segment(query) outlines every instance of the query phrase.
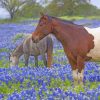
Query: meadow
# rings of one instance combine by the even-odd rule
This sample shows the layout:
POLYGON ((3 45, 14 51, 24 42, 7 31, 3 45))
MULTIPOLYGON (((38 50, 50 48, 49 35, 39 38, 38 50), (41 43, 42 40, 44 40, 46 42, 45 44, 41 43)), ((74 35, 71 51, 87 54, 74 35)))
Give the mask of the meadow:
MULTIPOLYGON (((39 65, 38 67, 34 67, 34 58, 30 57, 29 63, 30 62, 28 67, 25 67, 24 64, 23 57, 20 58, 20 61, 19 66, 14 66, 10 67, 9 64, 9 54, 13 51, 15 47, 21 43, 25 37, 26 34, 30 34, 35 30, 37 22, 39 22, 36 20, 30 20, 26 21, 23 21, 19 23, 4 23, 0 24, 0 100, 100 100, 100 64, 95 62, 86 62, 85 65, 84 80, 85 84, 84 87, 83 87, 79 85, 77 87, 73 87, 72 81, 73 82, 71 66, 68 62, 63 50, 62 46, 59 41, 54 38, 53 39, 54 43, 53 56, 53 61, 52 68, 50 69, 44 66, 42 60, 41 56, 39 56, 39 65)), ((85 25, 92 28, 95 27, 100 27, 100 20, 95 20, 97 19, 92 20, 88 19, 80 19, 73 22, 78 24, 85 25)))

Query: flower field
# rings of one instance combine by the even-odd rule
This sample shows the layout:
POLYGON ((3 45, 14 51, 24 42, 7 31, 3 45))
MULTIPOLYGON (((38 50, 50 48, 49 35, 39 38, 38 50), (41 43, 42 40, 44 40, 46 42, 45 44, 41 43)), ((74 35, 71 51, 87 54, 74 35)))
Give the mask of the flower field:
MULTIPOLYGON (((53 67, 50 69, 44 66, 40 55, 39 58, 39 67, 34 67, 34 58, 30 57, 29 63, 30 62, 28 67, 25 67, 24 64, 23 57, 21 57, 20 61, 19 66, 17 66, 9 67, 9 54, 15 47, 21 43, 24 38, 24 35, 32 32, 35 30, 35 26, 37 22, 38 21, 28 21, 30 22, 25 21, 27 22, 18 23, 0 24, 0 100, 100 100, 100 67, 99 63, 91 62, 89 62, 85 63, 84 81, 85 83, 84 87, 83 87, 79 85, 77 87, 73 87, 73 83, 72 72, 70 64, 68 62, 61 45, 54 37, 53 39, 54 43, 53 58, 53 67)), ((75 21, 75 23, 80 24, 86 24, 90 26, 88 27, 100 27, 100 21, 94 20, 82 20, 78 21, 75 21)))

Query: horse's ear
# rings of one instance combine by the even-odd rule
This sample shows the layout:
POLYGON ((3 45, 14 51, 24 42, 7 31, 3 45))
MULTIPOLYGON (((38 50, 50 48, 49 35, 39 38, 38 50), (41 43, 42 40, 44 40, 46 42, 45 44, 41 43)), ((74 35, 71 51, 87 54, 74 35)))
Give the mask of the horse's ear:
POLYGON ((41 14, 39 15, 44 16, 44 13, 42 12, 39 13, 41 14))
POLYGON ((48 20, 47 14, 45 14, 41 12, 42 13, 40 13, 42 18, 46 20, 48 20))

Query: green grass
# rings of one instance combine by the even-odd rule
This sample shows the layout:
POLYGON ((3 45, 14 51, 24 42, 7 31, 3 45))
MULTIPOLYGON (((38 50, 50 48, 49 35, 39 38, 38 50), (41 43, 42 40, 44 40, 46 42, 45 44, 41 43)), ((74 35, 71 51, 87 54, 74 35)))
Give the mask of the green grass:
POLYGON ((9 52, 9 49, 5 48, 0 48, 0 53, 3 52, 9 52))
POLYGON ((85 86, 90 88, 90 90, 95 89, 99 84, 100 86, 100 82, 91 82, 87 81, 85 85, 85 86))
POLYGON ((64 81, 60 79, 56 79, 52 78, 48 87, 48 89, 53 88, 59 88, 65 91, 68 90, 69 87, 71 87, 71 81, 67 80, 64 81))
POLYGON ((60 17, 61 19, 70 20, 75 20, 88 19, 92 19, 90 20, 95 19, 96 19, 100 20, 100 16, 64 16, 60 17))
POLYGON ((13 18, 15 19, 10 20, 12 19, 1 19, 0 22, 1 24, 8 23, 18 23, 22 20, 25 20, 22 18, 18 19, 20 18, 13 18))
POLYGON ((6 94, 4 95, 11 94, 15 91, 17 90, 19 93, 21 91, 20 87, 20 83, 18 82, 19 83, 14 83, 10 82, 7 84, 3 82, 2 81, 2 85, 0 87, 0 94, 6 94))
POLYGON ((33 26, 37 26, 39 24, 37 23, 32 23, 31 25, 33 26))
POLYGON ((100 100, 100 96, 99 95, 98 100, 100 100))
MULTIPOLYGON (((4 19, 0 20, 0 22, 1 24, 6 23, 18 23, 29 20, 39 20, 39 18, 30 18, 18 17, 19 18, 15 18, 11 20, 9 19, 4 19)), ((96 19, 100 20, 100 16, 61 16, 63 17, 59 17, 66 20, 74 20, 87 19, 92 19, 90 20, 95 19, 96 19)), ((38 24, 32 24, 36 26, 38 24)))
MULTIPOLYGON (((66 91, 70 90, 76 93, 83 92, 85 92, 85 89, 86 88, 90 90, 97 88, 97 87, 100 83, 100 82, 89 82, 87 81, 85 85, 85 87, 85 88, 79 85, 76 87, 72 88, 72 84, 70 80, 66 79, 64 82, 64 80, 51 78, 51 80, 47 87, 49 92, 51 93, 50 90, 52 88, 59 88, 64 91, 66 91)), ((41 87, 41 83, 40 86, 36 80, 24 79, 24 82, 20 83, 20 82, 17 83, 13 80, 11 81, 7 84, 3 82, 1 86, 0 84, 0 92, 1 94, 5 94, 5 97, 7 97, 7 95, 11 94, 15 91, 20 92, 24 89, 28 89, 27 88, 27 84, 30 83, 30 86, 28 88, 30 88, 34 86, 35 90, 36 92, 37 90, 37 97, 40 98, 39 94, 38 96, 39 88, 41 87), (23 88, 20 88, 20 86, 23 86, 23 88)), ((0 59, 0 67, 4 68, 9 67, 9 61, 5 60, 7 59, 3 57, 1 61, 0 59)), ((64 56, 64 52, 61 48, 61 50, 56 50, 56 51, 53 55, 53 56, 57 56, 62 57, 63 54, 64 56)), ((21 58, 19 65, 19 67, 24 67, 24 62, 21 58)), ((44 66, 43 61, 39 61, 39 66, 43 66, 42 67, 44 66)), ((33 66, 34 68, 35 64, 32 62, 30 63, 29 61, 29 66, 33 66)), ((58 63, 58 64, 61 62, 54 60, 54 63, 58 63)), ((61 64, 66 64, 66 61, 62 61, 61 64)), ((46 95, 44 91, 42 91, 44 95, 46 95)), ((93 71, 88 72, 91 73, 93 73, 93 71)), ((39 78, 37 79, 41 78, 41 77, 37 77, 39 78)), ((6 51, 5 48, 4 50, 6 51)), ((46 77, 42 77, 43 78, 44 78, 46 77)), ((18 37, 20 37, 19 35, 18 37)), ((1 51, 3 51, 2 49, 1 51)))
MULTIPOLYGON (((5 94, 6 95, 11 94, 15 91, 17 91, 19 94, 23 89, 32 88, 34 85, 35 90, 38 92, 40 87, 41 87, 41 83, 40 86, 37 81, 35 80, 31 81, 33 80, 27 79, 23 79, 25 80, 21 83, 19 82, 17 83, 12 80, 13 81, 11 81, 7 84, 3 82, 2 83, 0 86, 0 94, 5 94), (28 86, 26 85, 31 84, 28 86), (23 88, 21 88, 22 85, 23 88)), ((72 89, 71 82, 70 80, 66 80, 64 81, 60 79, 56 79, 52 78, 50 82, 47 86, 48 90, 50 90, 52 88, 59 88, 64 91, 68 91, 69 89, 74 92, 78 93, 83 92, 85 92, 84 87, 83 87, 80 85, 77 86, 73 88, 72 89)), ((87 82, 85 86, 85 88, 88 88, 90 90, 97 88, 97 87, 100 83, 100 82, 87 82)))
POLYGON ((37 84, 37 83, 32 81, 28 79, 24 79, 24 82, 22 84, 19 82, 15 83, 17 82, 11 81, 7 84, 3 82, 2 81, 2 85, 0 85, 0 94, 4 94, 5 95, 4 98, 5 96, 4 100, 6 100, 7 96, 10 94, 14 93, 15 91, 19 93, 23 90, 29 89, 33 87, 33 86, 37 84), (30 84, 30 86, 26 86, 28 85, 29 82, 30 84))
POLYGON ((9 60, 8 62, 5 57, 2 57, 2 60, 0 60, 0 68, 8 68, 10 63, 9 64, 9 60), (6 63, 5 64, 5 62, 6 62, 6 63))
MULTIPOLYGON (((53 56, 54 58, 57 57, 55 58, 59 57, 60 58, 65 55, 64 50, 62 49, 58 49, 60 50, 56 50, 53 54, 53 56)), ((67 60, 58 61, 58 59, 54 59, 53 58, 53 63, 61 64, 64 65, 68 64, 68 60, 66 59, 67 60)))
POLYGON ((1 19, 0 22, 1 24, 8 23, 18 23, 29 20, 37 20, 39 18, 30 18, 18 17, 19 18, 15 18, 11 20, 12 19, 1 19))
MULTIPOLYGON (((17 83, 13 80, 11 81, 7 84, 3 82, 2 81, 2 85, 0 85, 0 93, 5 95, 5 99, 9 94, 11 94, 16 91, 19 93, 24 89, 27 89, 27 84, 30 83, 30 86, 28 86, 28 89, 33 87, 33 85, 36 92, 37 90, 37 97, 40 98, 38 94, 39 90, 39 89, 41 86, 41 84, 39 85, 37 81, 35 80, 30 80, 30 78, 27 79, 24 79, 24 83, 23 81, 22 83, 18 82, 17 83), (22 86, 23 86, 23 88, 19 88, 22 86)), ((72 84, 70 80, 66 79, 65 81, 60 79, 59 77, 59 79, 53 78, 51 78, 51 80, 47 87, 49 92, 51 93, 50 90, 52 88, 59 88, 64 91, 66 92, 66 91, 70 90, 76 93, 85 92, 84 86, 83 88, 81 85, 79 85, 76 87, 72 88, 72 84)), ((97 87, 100 83, 100 82, 88 82, 88 80, 85 84, 85 88, 89 89, 90 90, 97 88, 97 87)), ((1 66, 4 67, 8 67, 9 65, 9 64, 8 62, 5 66, 4 63, 5 65, 5 60, 7 59, 3 58, 0 62, 0 68, 1 66)), ((24 66, 24 62, 22 60, 19 64, 20 67, 23 67, 24 66)), ((39 66, 44 66, 43 62, 41 61, 39 61, 39 66)), ((31 63, 31 67, 32 65, 35 66, 34 63, 31 63)), ((42 91, 44 95, 47 94, 43 91, 42 91)), ((62 50, 58 50, 58 52, 62 52, 62 50)), ((38 79, 42 77, 37 77, 38 79)), ((41 78, 45 78, 44 76, 41 78)))
MULTIPOLYGON (((41 84, 37 84, 39 83, 35 80, 31 81, 33 80, 28 79, 24 79, 24 81, 22 83, 18 82, 17 83, 13 81, 11 81, 7 84, 3 82, 2 81, 2 85, 0 85, 0 94, 4 94, 6 96, 15 92, 15 91, 19 93, 24 89, 25 91, 25 89, 29 89, 33 87, 33 85, 35 90, 38 94, 39 90, 40 86, 41 88, 41 84), (29 84, 31 85, 28 85, 29 84)), ((70 80, 66 80, 64 81, 60 79, 55 79, 53 77, 47 87, 49 92, 50 92, 50 89, 53 88, 59 88, 64 91, 66 92, 66 91, 70 90, 76 93, 85 92, 84 86, 83 88, 81 85, 75 86, 77 87, 72 88, 71 81, 70 80)), ((89 87, 86 83, 85 88, 88 88, 90 90, 97 88, 97 87, 100 83, 100 82, 96 83, 97 82, 90 82, 92 83, 89 82, 88 81, 89 87)), ((45 92, 43 91, 44 96, 45 94, 45 92)))
POLYGON ((70 20, 77 20, 84 19, 84 17, 78 16, 64 16, 60 17, 61 19, 70 20))
POLYGON ((16 43, 16 41, 25 37, 25 34, 21 33, 16 34, 12 39, 12 42, 15 43, 16 43))
MULTIPOLYGON (((2 59, 0 61, 0 68, 8 68, 10 64, 10 61, 6 60, 5 56, 4 58, 3 56, 2 59), (6 63, 5 64, 5 62, 6 62, 6 63)), ((25 67, 24 59, 20 59, 19 61, 20 61, 18 65, 20 67, 25 67)), ((44 65, 43 60, 39 61, 41 60, 38 61, 38 66, 44 67, 44 65)), ((30 60, 28 66, 36 67, 34 62, 30 62, 30 60)))

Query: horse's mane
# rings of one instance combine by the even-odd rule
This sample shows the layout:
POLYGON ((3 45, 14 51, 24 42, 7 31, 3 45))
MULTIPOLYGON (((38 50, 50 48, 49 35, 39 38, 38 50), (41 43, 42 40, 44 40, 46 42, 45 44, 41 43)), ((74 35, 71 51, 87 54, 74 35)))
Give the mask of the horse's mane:
POLYGON ((62 19, 50 16, 48 16, 48 17, 59 20, 66 23, 73 24, 74 24, 73 21, 62 19))
POLYGON ((52 18, 60 21, 66 24, 78 25, 76 26, 81 27, 82 26, 83 28, 83 25, 80 25, 76 24, 72 21, 59 18, 50 16, 47 17, 52 18))

